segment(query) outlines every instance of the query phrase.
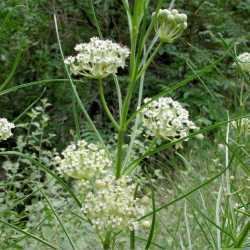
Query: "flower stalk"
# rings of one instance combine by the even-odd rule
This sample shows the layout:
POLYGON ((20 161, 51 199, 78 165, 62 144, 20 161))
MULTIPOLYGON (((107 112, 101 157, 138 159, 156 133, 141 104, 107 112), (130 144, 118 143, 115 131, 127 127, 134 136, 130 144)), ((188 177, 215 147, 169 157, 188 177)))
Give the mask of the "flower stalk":
POLYGON ((114 118, 109 108, 105 99, 103 84, 103 82, 100 78, 98 81, 98 88, 101 102, 104 109, 106 113, 113 125, 116 129, 117 130, 119 130, 119 126, 115 119, 114 118))

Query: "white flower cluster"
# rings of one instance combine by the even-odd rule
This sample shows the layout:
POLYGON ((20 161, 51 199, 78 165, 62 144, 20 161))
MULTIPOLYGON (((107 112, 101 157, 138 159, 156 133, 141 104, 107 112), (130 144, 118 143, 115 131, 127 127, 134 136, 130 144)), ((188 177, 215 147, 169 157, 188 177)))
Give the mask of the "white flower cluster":
POLYGON ((13 123, 9 122, 8 121, 6 118, 0 118, 0 141, 3 140, 7 140, 10 136, 11 138, 12 134, 11 129, 12 129, 16 126, 13 123))
POLYGON ((55 162, 58 166, 59 173, 64 174, 77 179, 88 180, 105 172, 107 168, 111 166, 112 163, 108 156, 106 151, 97 145, 92 143, 88 144, 85 140, 81 140, 75 144, 69 145, 62 153, 62 157, 59 156, 55 157, 55 162))
POLYGON ((187 110, 183 108, 179 102, 175 101, 169 97, 162 97, 157 100, 151 101, 151 98, 145 98, 144 103, 151 102, 142 110, 143 116, 143 125, 146 129, 146 133, 150 136, 158 137, 159 138, 166 139, 183 138, 187 136, 190 130, 194 130, 198 129, 193 122, 189 120, 189 114, 187 110))
POLYGON ((88 193, 84 202, 83 211, 85 215, 91 222, 98 232, 115 232, 128 229, 131 230, 136 230, 140 225, 144 227, 151 224, 145 220, 142 224, 136 221, 145 214, 145 207, 148 202, 148 198, 146 196, 142 198, 134 198, 135 188, 136 190, 136 185, 131 183, 131 179, 129 177, 123 176, 119 179, 115 179, 112 175, 107 175, 104 179, 96 181, 96 191, 88 193))
POLYGON ((234 121, 232 122, 232 126, 235 128, 240 128, 246 135, 250 135, 250 119, 248 118, 243 118, 238 121, 234 121))
MULTIPOLYGON (((241 68, 241 70, 245 72, 249 72, 250 74, 250 53, 245 52, 245 53, 240 54, 237 58, 237 65, 241 68)), ((236 64, 236 63, 234 64, 235 66, 236 64)))
POLYGON ((119 67, 124 68, 126 59, 129 55, 129 50, 127 47, 123 47, 118 44, 113 42, 109 40, 102 40, 96 37, 91 38, 89 43, 82 43, 75 46, 75 50, 78 54, 75 56, 71 56, 65 59, 65 64, 69 65, 71 72, 76 75, 80 75, 96 79, 101 79, 106 77, 111 74, 116 74, 119 67))
POLYGON ((156 32, 158 32, 160 39, 162 42, 171 43, 182 35, 183 31, 187 28, 187 15, 185 14, 179 13, 178 10, 174 9, 170 10, 166 9, 161 9, 156 13, 155 11, 153 14, 155 28, 156 32))

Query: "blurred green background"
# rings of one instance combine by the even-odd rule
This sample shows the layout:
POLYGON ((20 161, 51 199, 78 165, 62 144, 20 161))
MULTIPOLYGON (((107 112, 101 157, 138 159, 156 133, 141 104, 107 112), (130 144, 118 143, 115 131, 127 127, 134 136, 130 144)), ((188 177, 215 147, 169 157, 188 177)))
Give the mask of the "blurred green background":
MULTIPOLYGON (((236 50, 238 54, 245 51, 249 51, 250 43, 250 0, 208 0, 180 0, 175 2, 174 7, 183 11, 188 15, 188 28, 185 32, 184 36, 173 44, 164 46, 160 51, 160 55, 155 60, 146 76, 144 96, 151 96, 157 93, 163 88, 184 79, 215 60, 224 56, 229 47, 231 48, 225 57, 211 73, 196 79, 174 93, 173 97, 186 104, 193 118, 200 126, 207 125, 226 117, 226 109, 233 113, 238 110, 237 93, 240 87, 238 76, 232 66, 236 50)), ((57 43, 53 18, 54 10, 57 14, 61 38, 65 55, 71 55, 75 44, 88 41, 90 37, 97 35, 89 0, 56 0, 52 1, 44 0, 6 0, 0 2, 0 83, 4 83, 2 90, 21 84, 46 79, 63 79, 67 78, 65 74, 57 43)), ((52 105, 48 111, 51 118, 50 125, 50 130, 56 133, 61 146, 68 140, 70 130, 75 128, 72 113, 71 91, 67 82, 54 82, 47 84, 27 88, 0 97, 0 115, 12 120, 25 110, 41 93, 44 88, 44 95, 52 105)), ((127 22, 121 1, 115 0, 95 0, 94 4, 101 27, 105 38, 109 38, 129 46, 127 22)), ((98 127, 105 127, 109 128, 102 114, 96 92, 96 82, 83 79, 84 83, 78 83, 77 87, 82 100, 86 104, 91 115, 96 121, 98 127)), ((110 108, 113 112, 117 112, 116 103, 116 97, 113 93, 114 83, 106 83, 105 91, 110 108)), ((126 90, 127 80, 123 71, 119 75, 123 91, 126 90)), ((164 7, 168 7, 171 1, 164 1, 164 7)), ((155 7, 154 1, 151 1, 152 13, 155 7)), ((80 124, 85 127, 83 119, 80 124)))

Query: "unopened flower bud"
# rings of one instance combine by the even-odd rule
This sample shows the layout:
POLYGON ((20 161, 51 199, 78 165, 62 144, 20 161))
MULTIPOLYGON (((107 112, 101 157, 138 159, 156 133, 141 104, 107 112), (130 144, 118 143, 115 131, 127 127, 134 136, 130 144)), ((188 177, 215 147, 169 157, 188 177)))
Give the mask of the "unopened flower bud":
POLYGON ((182 35, 183 31, 187 28, 187 17, 185 14, 179 13, 177 9, 170 10, 164 9, 160 9, 156 14, 154 11, 153 15, 155 30, 159 35, 160 39, 162 42, 171 43, 182 35))
POLYGON ((147 229, 150 228, 151 223, 148 221, 144 221, 142 224, 143 228, 147 229))
POLYGON ((198 134, 194 137, 199 140, 203 140, 204 139, 204 135, 202 134, 198 134))

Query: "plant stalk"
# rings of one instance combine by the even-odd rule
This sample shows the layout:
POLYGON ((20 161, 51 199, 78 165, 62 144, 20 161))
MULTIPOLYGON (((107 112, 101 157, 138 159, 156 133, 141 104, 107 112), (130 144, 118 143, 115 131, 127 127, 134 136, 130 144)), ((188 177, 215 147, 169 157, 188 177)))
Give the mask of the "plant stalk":
POLYGON ((117 123, 109 109, 109 108, 105 99, 103 85, 103 83, 101 79, 99 79, 98 84, 98 88, 101 101, 103 107, 107 115, 111 121, 114 127, 118 130, 119 130, 119 126, 118 123, 117 123))

